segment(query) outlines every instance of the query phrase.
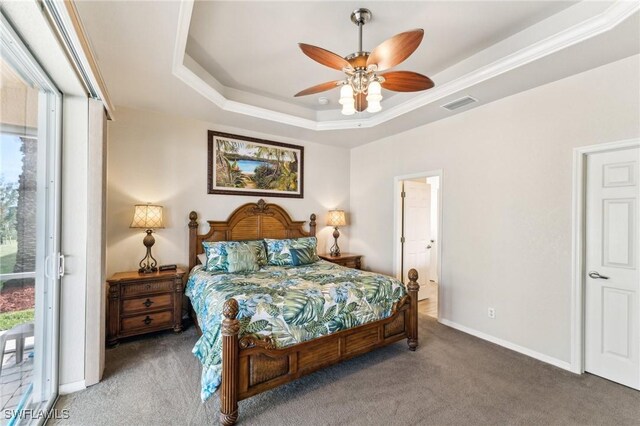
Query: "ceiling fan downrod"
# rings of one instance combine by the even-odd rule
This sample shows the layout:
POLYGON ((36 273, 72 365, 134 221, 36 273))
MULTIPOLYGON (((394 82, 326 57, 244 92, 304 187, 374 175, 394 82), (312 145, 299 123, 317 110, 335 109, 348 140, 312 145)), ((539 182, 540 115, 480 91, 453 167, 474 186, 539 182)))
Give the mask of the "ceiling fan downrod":
POLYGON ((371 21, 372 17, 372 12, 368 9, 364 8, 360 8, 353 11, 351 15, 351 20, 354 24, 358 26, 359 33, 358 46, 358 51, 355 55, 359 55, 363 53, 363 26, 367 23, 371 21))

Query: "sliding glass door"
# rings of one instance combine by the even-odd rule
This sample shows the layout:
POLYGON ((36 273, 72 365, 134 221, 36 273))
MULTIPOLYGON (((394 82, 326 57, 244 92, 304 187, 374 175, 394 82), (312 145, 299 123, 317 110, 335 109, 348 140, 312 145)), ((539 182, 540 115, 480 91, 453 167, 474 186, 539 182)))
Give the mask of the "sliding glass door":
POLYGON ((60 95, 4 17, 0 15, 1 54, 0 59, 0 398, 0 424, 11 424, 41 422, 57 393, 58 294, 59 276, 62 270, 58 239, 59 228, 60 95))

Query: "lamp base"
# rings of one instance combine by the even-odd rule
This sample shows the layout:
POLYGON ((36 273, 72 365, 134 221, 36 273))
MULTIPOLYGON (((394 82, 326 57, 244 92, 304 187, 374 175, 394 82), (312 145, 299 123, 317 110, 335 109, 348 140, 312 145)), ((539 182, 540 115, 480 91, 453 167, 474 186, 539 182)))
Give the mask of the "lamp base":
POLYGON ((143 274, 145 274, 154 273, 158 271, 158 268, 156 267, 151 267, 147 265, 146 265, 143 267, 139 268, 138 273, 143 274))
POLYGON ((154 273, 158 271, 156 259, 152 256, 151 251, 151 247, 155 244, 155 239, 152 234, 154 232, 150 229, 147 229, 145 238, 143 239, 143 243, 147 249, 146 254, 139 263, 139 267, 138 273, 143 274, 154 273))
POLYGON ((334 239, 334 243, 330 249, 330 256, 335 257, 339 257, 341 253, 340 254, 340 249, 338 245, 338 239, 340 235, 339 231, 337 227, 335 227, 334 230, 333 235, 334 239))

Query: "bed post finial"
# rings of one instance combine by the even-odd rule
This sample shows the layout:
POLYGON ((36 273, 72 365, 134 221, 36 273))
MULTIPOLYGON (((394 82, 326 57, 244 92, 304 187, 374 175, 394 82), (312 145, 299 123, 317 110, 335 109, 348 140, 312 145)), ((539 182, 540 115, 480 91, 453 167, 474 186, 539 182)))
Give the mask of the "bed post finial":
POLYGON ((408 336, 408 346, 411 351, 415 351, 418 345, 418 294, 420 286, 417 281, 418 279, 418 273, 416 269, 410 269, 408 273, 409 282, 406 287, 406 288, 410 297, 410 302, 408 336))
POLYGON ((310 217, 310 234, 313 236, 317 235, 316 234, 316 214, 314 213, 312 213, 310 217))
POLYGON ((196 265, 197 261, 197 256, 198 244, 197 240, 198 224, 197 220, 198 216, 195 211, 191 211, 189 215, 189 221, 188 225, 189 229, 189 271, 196 265))
POLYGON ((222 378, 220 390, 220 421, 222 425, 227 426, 235 424, 238 417, 238 392, 239 370, 239 347, 238 340, 240 327, 240 323, 237 317, 239 310, 239 306, 236 299, 230 298, 223 304, 223 313, 224 317, 221 330, 222 338, 222 378))
POLYGON ((189 228, 197 228, 198 225, 197 220, 198 217, 196 212, 195 211, 191 211, 189 215, 190 222, 189 223, 189 228))

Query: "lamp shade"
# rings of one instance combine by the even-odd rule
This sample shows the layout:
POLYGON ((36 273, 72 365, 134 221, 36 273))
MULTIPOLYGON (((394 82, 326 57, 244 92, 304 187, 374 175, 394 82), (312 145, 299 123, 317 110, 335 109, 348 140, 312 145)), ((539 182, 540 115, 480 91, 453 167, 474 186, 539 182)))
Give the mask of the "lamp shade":
POLYGON ((144 204, 135 205, 134 216, 130 228, 142 228, 146 229, 159 228, 163 228, 163 207, 158 205, 144 204))
POLYGON ((328 218, 327 223, 328 226, 338 227, 345 226, 346 224, 346 219, 344 210, 339 210, 335 209, 337 210, 330 210, 328 214, 328 218))

